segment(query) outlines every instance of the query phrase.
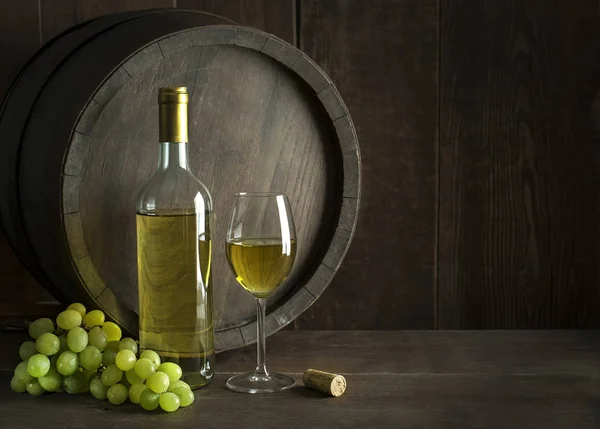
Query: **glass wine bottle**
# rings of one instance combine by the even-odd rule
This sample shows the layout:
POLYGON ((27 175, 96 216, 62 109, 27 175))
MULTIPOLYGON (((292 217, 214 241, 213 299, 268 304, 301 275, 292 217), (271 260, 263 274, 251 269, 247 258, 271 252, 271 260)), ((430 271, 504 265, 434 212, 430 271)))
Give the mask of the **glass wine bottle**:
POLYGON ((187 88, 183 87, 160 88, 158 96, 159 110, 159 132, 160 152, 157 170, 138 192, 136 212, 140 349, 156 350, 164 361, 177 362, 183 369, 183 379, 193 388, 201 387, 212 380, 214 368, 214 338, 211 275, 212 254, 210 221, 212 209, 212 202, 208 190, 191 172, 188 159, 187 105, 188 101, 187 88))

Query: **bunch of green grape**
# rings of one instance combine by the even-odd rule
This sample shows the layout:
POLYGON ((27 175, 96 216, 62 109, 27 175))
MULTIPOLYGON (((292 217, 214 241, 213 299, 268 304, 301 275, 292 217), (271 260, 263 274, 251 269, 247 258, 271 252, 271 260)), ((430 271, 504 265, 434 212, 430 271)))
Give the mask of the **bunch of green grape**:
POLYGON ((181 380, 182 370, 176 363, 163 362, 155 351, 145 350, 138 354, 138 344, 133 338, 122 338, 121 329, 114 322, 106 321, 103 311, 95 310, 86 313, 86 306, 75 302, 57 316, 56 324, 49 318, 38 319, 29 325, 29 334, 33 340, 24 342, 19 348, 19 355, 22 360, 15 369, 11 384, 12 391, 19 393, 27 392, 34 397, 47 392, 65 391, 70 394, 89 393, 99 400, 108 400, 111 404, 120 405, 129 400, 147 410, 161 409, 170 413, 181 407, 189 406, 194 400, 194 395, 189 385, 181 380))

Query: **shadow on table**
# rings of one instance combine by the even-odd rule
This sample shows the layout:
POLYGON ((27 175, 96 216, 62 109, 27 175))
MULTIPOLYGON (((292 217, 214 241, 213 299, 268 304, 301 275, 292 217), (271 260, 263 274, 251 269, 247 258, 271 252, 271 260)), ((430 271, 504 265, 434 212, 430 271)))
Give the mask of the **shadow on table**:
POLYGON ((332 399, 332 397, 321 392, 316 391, 308 388, 302 385, 295 385, 290 391, 292 394, 310 398, 332 399))

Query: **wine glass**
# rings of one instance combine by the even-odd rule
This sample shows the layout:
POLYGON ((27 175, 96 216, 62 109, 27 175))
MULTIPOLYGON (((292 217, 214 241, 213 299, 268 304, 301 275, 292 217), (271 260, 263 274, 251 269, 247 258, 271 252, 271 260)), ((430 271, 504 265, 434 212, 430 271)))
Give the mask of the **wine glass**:
POLYGON ((230 390, 246 393, 269 393, 282 391, 291 388, 295 383, 294 379, 286 375, 267 372, 265 361, 265 321, 266 299, 287 277, 293 265, 296 253, 296 235, 292 214, 287 196, 281 193, 243 193, 236 194, 231 220, 226 239, 226 250, 228 262, 239 284, 256 297, 257 311, 257 367, 253 373, 239 375, 229 378, 226 385, 230 390))

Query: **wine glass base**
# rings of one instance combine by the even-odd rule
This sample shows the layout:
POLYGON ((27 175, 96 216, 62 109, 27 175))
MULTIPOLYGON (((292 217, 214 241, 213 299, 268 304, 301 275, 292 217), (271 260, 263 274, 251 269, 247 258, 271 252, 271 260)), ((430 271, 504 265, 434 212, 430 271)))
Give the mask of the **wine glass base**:
POLYGON ((273 373, 266 375, 252 373, 248 374, 243 374, 231 377, 227 380, 226 385, 227 388, 233 391, 244 393, 269 393, 280 392, 292 388, 295 384, 295 380, 287 375, 273 373))

